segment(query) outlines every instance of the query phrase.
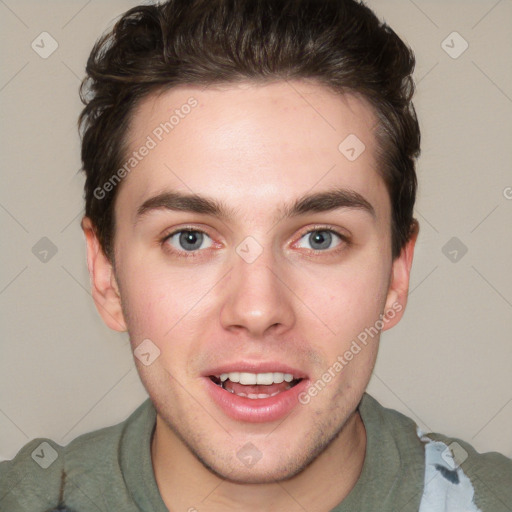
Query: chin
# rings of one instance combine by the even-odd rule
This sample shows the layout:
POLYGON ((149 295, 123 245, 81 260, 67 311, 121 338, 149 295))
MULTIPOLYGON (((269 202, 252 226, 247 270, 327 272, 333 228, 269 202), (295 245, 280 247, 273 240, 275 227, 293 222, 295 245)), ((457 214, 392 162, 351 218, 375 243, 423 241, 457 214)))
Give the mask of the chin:
POLYGON ((232 483, 241 485, 248 484, 269 484, 286 481, 292 478, 303 471, 309 464, 292 464, 289 466, 283 466, 282 462, 268 463, 264 466, 262 465, 258 467, 258 462, 251 467, 240 467, 240 465, 235 463, 237 467, 225 467, 211 466, 201 460, 202 464, 210 471, 222 479, 232 483))
POLYGON ((217 454, 210 452, 213 457, 212 461, 207 461, 196 452, 194 454, 206 469, 223 479, 236 484, 268 484, 287 481, 298 475, 308 468, 331 444, 338 435, 339 429, 329 438, 317 439, 313 446, 308 446, 308 440, 311 444, 312 439, 303 439, 302 443, 298 444, 295 451, 289 447, 285 448, 281 451, 273 447, 266 448, 271 457, 265 455, 265 448, 262 454, 249 442, 238 450, 237 456, 233 458, 227 454, 217 454))

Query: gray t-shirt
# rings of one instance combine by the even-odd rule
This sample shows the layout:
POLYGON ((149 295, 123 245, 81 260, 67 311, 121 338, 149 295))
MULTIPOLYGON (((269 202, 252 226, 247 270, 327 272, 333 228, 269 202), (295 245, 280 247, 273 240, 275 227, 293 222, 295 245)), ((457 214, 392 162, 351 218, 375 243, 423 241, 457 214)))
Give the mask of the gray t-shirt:
MULTIPOLYGON (((396 411, 382 407, 374 398, 364 393, 359 409, 367 434, 367 447, 362 473, 349 495, 331 512, 478 512, 512 512, 512 460, 497 453, 478 454, 469 444, 457 439, 449 439, 438 434, 422 434, 412 420, 396 411)), ((63 448, 48 439, 35 439, 23 447, 13 460, 0 463, 0 512, 46 512, 54 510, 66 510, 70 512, 168 512, 159 493, 152 468, 150 448, 156 417, 155 410, 149 398, 123 423, 80 436, 63 448)))

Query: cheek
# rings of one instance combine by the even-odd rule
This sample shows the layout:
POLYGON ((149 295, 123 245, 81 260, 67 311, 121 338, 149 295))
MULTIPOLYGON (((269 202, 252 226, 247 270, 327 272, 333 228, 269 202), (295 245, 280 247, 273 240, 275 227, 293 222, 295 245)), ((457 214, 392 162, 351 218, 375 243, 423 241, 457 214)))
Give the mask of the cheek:
MULTIPOLYGON (((333 266, 329 268, 319 269, 303 278, 311 285, 306 287, 303 284, 300 296, 307 297, 306 303, 310 308, 314 316, 308 315, 308 318, 313 318, 326 334, 328 339, 336 340, 333 344, 327 345, 334 350, 341 350, 367 328, 374 326, 383 310, 387 294, 388 276, 385 266, 377 257, 362 264, 333 266)), ((312 330, 309 337, 312 341, 318 338, 318 331, 312 330)), ((325 337, 321 342, 325 346, 325 337)))
POLYGON ((200 273, 190 271, 190 269, 178 269, 155 264, 137 262, 131 263, 125 262, 126 271, 122 277, 122 294, 123 310, 132 342, 136 346, 144 339, 148 338, 159 347, 162 353, 168 352, 170 347, 178 345, 175 340, 184 336, 188 339, 200 328, 201 323, 197 317, 200 311, 202 317, 207 314, 209 301, 204 291, 210 290, 215 280, 215 275, 205 270, 200 273))

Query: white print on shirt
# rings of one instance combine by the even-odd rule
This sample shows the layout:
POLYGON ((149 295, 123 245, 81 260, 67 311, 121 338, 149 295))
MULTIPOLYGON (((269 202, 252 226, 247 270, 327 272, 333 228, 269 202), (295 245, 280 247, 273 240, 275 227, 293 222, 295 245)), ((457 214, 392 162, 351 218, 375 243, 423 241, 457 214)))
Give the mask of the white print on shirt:
POLYGON ((457 448, 464 453, 462 447, 455 442, 448 446, 444 443, 432 440, 418 428, 417 434, 421 441, 425 443, 425 467, 424 490, 420 506, 419 512, 482 512, 474 503, 474 489, 470 480, 465 474, 460 466, 463 461, 463 457, 457 448))

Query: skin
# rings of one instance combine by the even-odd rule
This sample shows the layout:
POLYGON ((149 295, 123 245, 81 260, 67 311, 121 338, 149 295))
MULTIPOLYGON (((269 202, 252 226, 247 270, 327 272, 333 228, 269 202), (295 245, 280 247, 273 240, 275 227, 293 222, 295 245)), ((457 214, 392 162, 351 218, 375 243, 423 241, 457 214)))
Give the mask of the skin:
POLYGON ((306 406, 298 404, 286 418, 271 422, 255 423, 236 421, 225 414, 205 393, 203 372, 220 363, 242 361, 280 361, 303 371, 313 383, 319 379, 365 328, 371 327, 388 309, 397 312, 384 326, 384 331, 399 322, 405 308, 416 233, 394 261, 391 256, 391 200, 375 163, 374 116, 370 105, 354 95, 337 95, 315 82, 295 81, 263 85, 250 83, 202 88, 185 85, 145 99, 134 114, 129 132, 130 150, 136 150, 169 114, 193 96, 199 103, 138 165, 123 181, 116 200, 115 269, 101 249, 90 218, 83 219, 94 300, 107 326, 120 331, 128 330, 133 349, 148 338, 160 349, 160 356, 147 367, 135 358, 140 377, 157 409, 157 421, 151 449, 156 482, 169 510, 294 510, 328 511, 342 501, 354 486, 363 466, 366 443, 365 429, 356 408, 368 384, 377 354, 379 336, 375 336, 306 406), (279 219, 284 207, 307 194, 341 189, 356 191, 373 206, 374 216, 362 208, 342 208, 279 219), (149 211, 137 220, 139 205, 164 190, 204 196, 224 202, 230 213, 226 218, 162 208, 149 211), (161 240, 178 228, 198 229, 207 233, 203 246, 190 258, 177 239, 161 240), (365 143, 366 150, 352 163, 337 148, 350 133, 365 143), (245 262, 235 250, 250 235, 264 250, 252 263, 245 262), (349 240, 334 237, 328 249, 312 244, 308 231, 334 229, 349 240), (256 464, 249 468, 237 458, 237 452, 250 441, 262 455, 256 464))

